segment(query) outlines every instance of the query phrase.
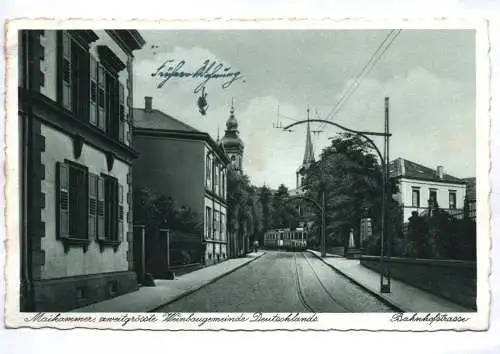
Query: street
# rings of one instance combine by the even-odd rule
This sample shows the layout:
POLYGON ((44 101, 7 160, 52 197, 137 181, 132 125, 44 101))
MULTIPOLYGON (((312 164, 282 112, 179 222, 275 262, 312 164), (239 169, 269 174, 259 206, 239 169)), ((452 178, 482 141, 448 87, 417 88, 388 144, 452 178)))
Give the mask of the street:
POLYGON ((319 259, 307 252, 289 252, 269 251, 264 256, 207 286, 179 300, 158 309, 157 312, 322 312, 332 313, 353 312, 394 312, 391 308, 326 265, 319 259))

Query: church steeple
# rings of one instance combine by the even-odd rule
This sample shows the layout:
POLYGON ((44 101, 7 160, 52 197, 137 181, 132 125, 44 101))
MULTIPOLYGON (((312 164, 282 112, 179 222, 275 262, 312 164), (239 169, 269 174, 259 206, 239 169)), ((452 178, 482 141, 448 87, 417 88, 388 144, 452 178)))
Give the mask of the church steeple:
POLYGON ((302 165, 297 169, 296 174, 296 182, 297 190, 301 189, 304 183, 306 172, 310 165, 315 161, 313 148, 311 136, 310 123, 310 110, 308 107, 307 112, 307 120, 306 141, 305 150, 302 165))
POLYGON ((306 139, 306 143, 303 161, 303 166, 307 166, 314 162, 314 154, 311 136, 309 119, 310 121, 310 110, 308 107, 307 112, 307 126, 306 139))
POLYGON ((235 111, 234 106, 234 98, 231 103, 230 114, 229 118, 226 123, 226 128, 224 136, 221 141, 223 147, 226 153, 230 159, 233 167, 238 171, 242 172, 242 162, 244 147, 243 141, 239 138, 238 123, 234 114, 235 111))

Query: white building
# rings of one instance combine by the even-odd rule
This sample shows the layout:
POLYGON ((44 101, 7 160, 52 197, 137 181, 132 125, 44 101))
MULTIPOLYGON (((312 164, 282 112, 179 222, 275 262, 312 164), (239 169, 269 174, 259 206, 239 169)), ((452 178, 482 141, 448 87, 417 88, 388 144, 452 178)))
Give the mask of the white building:
POLYGON ((395 180, 397 187, 396 193, 392 196, 403 207, 403 219, 405 224, 412 215, 412 212, 416 212, 420 215, 428 211, 429 203, 437 202, 438 206, 453 215, 459 217, 463 217, 464 204, 466 193, 466 182, 463 180, 445 173, 443 166, 437 166, 436 170, 402 158, 398 158, 390 163, 390 176, 395 180))
POLYGON ((137 155, 131 147, 130 128, 132 101, 132 75, 133 51, 144 46, 144 40, 136 30, 30 30, 19 33, 19 125, 22 147, 22 231, 22 309, 34 311, 64 311, 108 298, 137 289, 136 275, 133 270, 132 233, 132 193, 131 162, 137 155))

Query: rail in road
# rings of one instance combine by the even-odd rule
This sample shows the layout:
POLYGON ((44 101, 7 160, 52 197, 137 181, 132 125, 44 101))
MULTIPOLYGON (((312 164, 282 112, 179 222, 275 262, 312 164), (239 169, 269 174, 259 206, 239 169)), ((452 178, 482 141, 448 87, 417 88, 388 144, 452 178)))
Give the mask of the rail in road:
MULTIPOLYGON (((305 253, 300 253, 305 260, 308 267, 313 273, 315 278, 320 286, 318 289, 322 289, 323 293, 327 295, 331 302, 337 307, 339 307, 346 312, 352 312, 344 305, 343 305, 330 293, 312 265, 311 264, 305 253)), ((314 308, 307 300, 302 287, 299 272, 297 261, 297 253, 294 253, 294 259, 297 291, 299 298, 304 307, 309 311, 315 313, 323 311, 314 308)))

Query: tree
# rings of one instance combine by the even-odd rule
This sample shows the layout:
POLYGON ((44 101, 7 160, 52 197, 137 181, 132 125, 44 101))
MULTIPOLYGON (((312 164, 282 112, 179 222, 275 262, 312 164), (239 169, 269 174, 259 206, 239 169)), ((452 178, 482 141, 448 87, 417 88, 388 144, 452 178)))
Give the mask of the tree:
POLYGON ((293 229, 297 227, 297 218, 298 214, 294 204, 289 202, 289 193, 287 187, 283 184, 281 184, 276 191, 273 196, 272 203, 272 220, 271 224, 273 229, 284 228, 289 228, 293 229))
MULTIPOLYGON (((327 245, 347 245, 349 230, 354 229, 356 235, 359 235, 360 221, 367 209, 372 221, 374 232, 380 231, 380 215, 382 183, 382 169, 371 146, 365 140, 354 134, 346 133, 340 133, 332 140, 331 144, 322 151, 319 161, 311 165, 306 174, 305 184, 306 195, 319 201, 324 188, 326 203, 326 223, 327 245)), ((318 213, 313 229, 318 233, 321 224, 318 213)), ((359 237, 356 237, 356 245, 359 246, 359 237)))
POLYGON ((203 224, 199 215, 190 208, 186 206, 178 207, 172 198, 164 195, 154 196, 148 188, 142 187, 134 188, 134 221, 138 224, 143 224, 151 231, 161 228, 167 228, 188 233, 202 233, 202 228, 203 224))
POLYGON ((228 175, 228 192, 228 232, 236 234, 245 247, 245 243, 256 240, 263 229, 263 210, 256 188, 251 185, 248 176, 242 174, 229 168, 228 175))
POLYGON ((272 201, 272 192, 268 187, 264 185, 264 186, 260 187, 257 192, 262 215, 262 230, 259 235, 258 240, 263 245, 264 232, 271 229, 272 223, 272 219, 271 217, 273 208, 272 201))

